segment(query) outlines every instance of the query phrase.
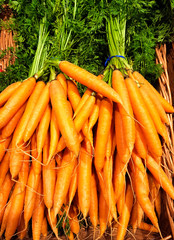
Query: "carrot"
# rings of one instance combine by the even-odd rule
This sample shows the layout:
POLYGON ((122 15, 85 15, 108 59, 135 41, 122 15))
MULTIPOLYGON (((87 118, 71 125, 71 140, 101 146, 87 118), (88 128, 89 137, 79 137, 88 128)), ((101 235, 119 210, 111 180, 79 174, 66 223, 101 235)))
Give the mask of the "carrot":
POLYGON ((137 219, 137 214, 138 202, 136 199, 134 203, 133 203, 130 219, 130 225, 131 225, 133 229, 133 233, 135 234, 137 230, 137 224, 138 226, 137 219))
POLYGON ((69 205, 70 206, 74 198, 75 194, 77 190, 78 180, 78 165, 77 158, 75 163, 73 172, 71 181, 70 183, 68 195, 69 205))
POLYGON ((106 187, 106 185, 103 172, 97 172, 97 174, 99 182, 100 187, 105 200, 107 205, 108 205, 109 212, 110 212, 116 222, 117 220, 117 215, 115 202, 114 193, 112 189, 112 187, 110 192, 111 194, 109 197, 108 190, 106 187))
POLYGON ((60 70, 70 77, 92 90, 99 93, 115 102, 122 104, 122 102, 119 96, 114 89, 109 86, 109 85, 99 78, 91 73, 82 68, 71 63, 67 61, 61 61, 60 60, 59 65, 60 70))
POLYGON ((22 166, 22 165, 24 158, 24 154, 23 149, 24 151, 24 146, 20 148, 22 149, 14 148, 12 144, 12 151, 10 157, 10 172, 12 176, 13 179, 16 178, 22 166))
MULTIPOLYGON (((78 134, 81 130, 82 129, 83 134, 90 140, 89 138, 89 134, 88 129, 89 131, 87 120, 91 113, 93 109, 95 102, 95 96, 93 95, 91 95, 80 110, 79 111, 74 120, 75 130, 76 128, 76 130, 78 134)), ((58 150, 60 147, 60 145, 62 145, 63 137, 62 138, 61 136, 60 141, 58 144, 58 150)), ((64 147, 66 146, 64 143, 64 147)), ((62 151, 62 148, 61 149, 62 151)))
POLYGON ((165 173, 159 164, 155 161, 153 157, 148 154, 146 160, 146 165, 149 170, 154 177, 161 186, 172 199, 174 199, 174 186, 173 186, 171 181, 170 181, 165 173))
POLYGON ((53 109, 52 109, 51 113, 50 128, 50 145, 49 150, 48 163, 49 163, 51 159, 54 155, 56 152, 57 145, 59 140, 60 135, 60 131, 57 124, 55 113, 53 109))
POLYGON ((17 89, 21 84, 23 82, 18 82, 20 81, 13 83, 6 87, 0 94, 0 107, 4 104, 17 89))
POLYGON ((38 175, 41 173, 42 156, 42 154, 38 154, 37 147, 37 128, 36 130, 31 137, 31 151, 32 163, 32 167, 34 171, 35 174, 38 175))
POLYGON ((138 169, 140 171, 144 174, 146 174, 146 170, 143 163, 141 159, 138 155, 135 150, 132 152, 132 159, 134 164, 138 169))
POLYGON ((155 200, 155 207, 158 217, 160 218, 162 210, 162 200, 160 188, 159 190, 157 196, 155 200))
POLYGON ((144 101, 148 110, 153 121, 157 131, 163 138, 167 144, 167 146, 169 142, 167 130, 165 126, 162 122, 159 114, 156 108, 148 94, 148 93, 145 92, 143 87, 141 87, 139 88, 142 95, 144 101))
POLYGON ((31 167, 30 170, 27 183, 25 198, 24 208, 24 212, 25 228, 26 228, 30 219, 31 219, 34 207, 37 191, 40 180, 40 173, 39 175, 34 173, 33 167, 31 167))
POLYGON ((23 134, 24 136, 26 126, 29 120, 35 106, 39 97, 40 96, 42 91, 45 86, 45 83, 42 81, 38 81, 34 89, 27 102, 27 104, 23 115, 16 128, 14 133, 13 140, 15 143, 14 145, 15 147, 19 145, 23 139, 23 134))
POLYGON ((28 179, 29 171, 30 165, 29 167, 30 161, 30 144, 26 147, 25 151, 28 153, 24 155, 24 160, 23 160, 21 168, 18 175, 18 181, 20 182, 21 186, 21 191, 24 191, 25 190, 28 179))
POLYGON ((91 178, 91 188, 90 201, 90 205, 89 212, 90 220, 94 228, 94 230, 97 226, 98 222, 98 197, 97 188, 96 177, 94 173, 92 173, 91 178))
POLYGON ((114 173, 113 180, 115 196, 115 202, 117 202, 119 198, 120 197, 125 185, 125 176, 127 169, 127 164, 123 163, 120 156, 118 155, 120 154, 116 154, 115 159, 114 173))
POLYGON ((35 205, 32 216, 32 234, 33 240, 39 240, 41 235, 43 219, 44 219, 44 211, 45 207, 42 194, 42 181, 40 181, 38 188, 38 193, 40 194, 37 194, 35 202, 35 205))
POLYGON ((9 121, 2 129, 2 132, 1 133, 3 138, 8 138, 14 131, 21 117, 22 116, 26 106, 26 103, 24 103, 21 107, 14 115, 9 121))
POLYGON ((74 154, 67 148, 66 148, 64 152, 64 153, 60 168, 59 167, 57 173, 57 177, 56 184, 54 194, 54 204, 53 202, 54 218, 58 214, 64 202, 67 195, 70 184, 73 171, 75 162, 76 162, 76 158, 74 154))
POLYGON ((151 153, 157 156, 161 156, 162 154, 162 148, 160 140, 155 127, 152 119, 149 113, 142 97, 140 93, 139 89, 137 85, 131 78, 128 78, 125 80, 132 106, 136 119, 140 122, 142 131, 143 131, 144 136, 148 145, 148 148, 151 153))
POLYGON ((49 104, 48 104, 38 125, 37 138, 37 149, 38 155, 40 155, 42 151, 43 147, 45 141, 49 126, 51 117, 51 108, 49 104))
MULTIPOLYGON (((116 210, 114 206, 113 208, 114 197, 115 197, 114 194, 114 190, 112 180, 113 164, 113 158, 111 157, 107 159, 106 158, 103 170, 103 176, 105 184, 106 191, 105 189, 107 196, 108 194, 107 198, 106 198, 109 209, 109 210, 112 216, 112 212, 116 210)), ((105 195, 104 196, 105 198, 105 195)))
POLYGON ((65 75, 63 73, 59 73, 56 77, 56 80, 60 82, 63 88, 64 88, 65 94, 67 97, 67 93, 68 89, 67 91, 68 86, 67 85, 67 81, 65 75))
POLYGON ((86 138, 82 143, 82 144, 79 157, 78 176, 78 196, 80 209, 82 213, 84 218, 86 218, 89 211, 90 205, 90 201, 91 185, 90 181, 91 177, 92 165, 92 148, 90 143, 86 138))
POLYGON ((117 233, 117 237, 116 239, 120 240, 124 239, 124 237, 126 233, 127 227, 130 219, 131 209, 132 211, 133 200, 133 196, 132 189, 130 184, 127 184, 126 190, 125 203, 123 208, 122 211, 121 215, 119 219, 118 229, 117 233))
POLYGON ((79 102, 78 106, 76 108, 74 113, 74 117, 76 117, 76 116, 81 109, 84 105, 89 97, 89 95, 90 97, 93 91, 91 89, 87 88, 79 102))
POLYGON ((115 123, 115 133, 116 139, 117 151, 120 157, 121 157, 121 161, 125 163, 125 164, 129 161, 131 153, 126 142, 126 139, 124 131, 123 120, 122 116, 118 108, 116 108, 114 109, 115 123))
POLYGON ((69 223, 71 231, 75 234, 78 234, 80 230, 79 219, 78 221, 77 214, 77 210, 75 206, 72 206, 69 211, 69 216, 68 220, 69 218, 69 223))
POLYGON ((17 234, 19 239, 24 239, 26 237, 28 230, 28 228, 25 228, 24 216, 23 212, 22 215, 21 215, 17 229, 17 234))
POLYGON ((81 101, 81 97, 78 89, 77 86, 74 81, 70 80, 67 80, 68 90, 68 98, 71 104, 74 111, 76 110, 78 106, 80 101, 81 101))
POLYGON ((48 164, 47 164, 49 152, 49 134, 47 134, 46 140, 43 149, 43 166, 42 170, 43 182, 43 188, 44 202, 45 204, 48 209, 52 208, 53 204, 54 194, 56 182, 56 167, 55 158, 52 158, 48 164))
POLYGON ((1 163, 0 164, 0 189, 2 185, 6 175, 9 169, 10 156, 10 152, 8 150, 5 154, 5 156, 3 158, 1 163))
POLYGON ((126 112, 125 109, 120 105, 118 105, 119 111, 122 117, 123 126, 123 130, 125 137, 125 141, 130 153, 131 153, 134 147, 135 137, 135 124, 133 112, 131 104, 129 97, 128 90, 127 90, 123 75, 120 70, 114 70, 112 74, 112 85, 115 90, 119 95, 122 100, 123 104, 126 109, 126 112))
POLYGON ((20 182, 15 183, 16 193, 13 198, 11 203, 10 214, 8 215, 6 229, 5 234, 5 238, 7 239, 11 239, 17 228, 20 217, 22 213, 24 202, 25 192, 26 191, 22 189, 21 186, 20 182))
POLYGON ((10 213, 11 206, 12 202, 12 199, 14 195, 14 191, 13 191, 9 201, 7 204, 4 212, 2 221, 1 225, 0 234, 0 238, 2 236, 6 228, 8 217, 8 216, 10 213))
POLYGON ((1 162, 6 152, 7 151, 11 141, 12 137, 13 136, 9 136, 8 138, 3 139, 1 135, 0 136, 0 162, 1 162))
POLYGON ((52 107, 55 112, 56 117, 58 124, 58 126, 64 139, 67 146, 71 151, 73 151, 77 157, 80 149, 80 145, 77 132, 75 128, 73 120, 69 111, 69 110, 65 93, 62 86, 61 85, 58 81, 52 81, 50 84, 50 95, 52 107))
POLYGON ((158 233, 159 232, 158 229, 156 229, 153 225, 143 222, 141 222, 139 226, 139 229, 145 230, 150 232, 154 232, 158 233))
POLYGON ((22 82, 22 83, 11 96, 5 104, 0 110, 0 128, 4 127, 14 115, 25 102, 31 94, 35 86, 36 82, 35 78, 30 78, 22 82))
POLYGON ((102 191, 100 191, 99 196, 99 215, 100 231, 100 238, 103 235, 107 227, 108 220, 109 214, 109 209, 105 199, 103 195, 102 191))
POLYGON ((57 239, 59 239, 58 236, 57 220, 58 219, 54 217, 54 211, 52 207, 51 210, 47 211, 47 219, 49 224, 57 239))
POLYGON ((138 123, 135 123, 135 144, 134 146, 136 151, 141 158, 146 159, 147 153, 148 152, 147 149, 147 144, 145 139, 141 128, 140 127, 138 123))
POLYGON ((103 98, 103 99, 101 102, 100 110, 99 115, 98 123, 97 128, 95 150, 95 157, 94 162, 96 170, 99 171, 103 168, 104 164, 105 155, 106 151, 106 144, 108 140, 109 134, 109 133, 111 126, 112 118, 113 106, 112 102, 108 99, 107 98, 103 98))
POLYGON ((13 183, 11 179, 10 173, 7 173, 3 182, 3 184, 0 188, 0 225, 1 223, 5 209, 6 204, 8 200, 10 192, 13 186, 13 183))
POLYGON ((27 123, 23 137, 24 142, 27 142, 30 138, 34 132, 36 128, 37 127, 39 122, 43 115, 45 110, 48 105, 50 99, 49 92, 50 83, 48 82, 44 87, 42 91, 37 99, 37 100, 34 106, 33 110, 27 123))
POLYGON ((48 226, 46 217, 44 216, 42 223, 42 227, 41 232, 43 237, 47 237, 48 233, 48 226))
POLYGON ((149 198, 149 186, 147 174, 145 170, 143 172, 138 169, 136 165, 131 162, 130 161, 129 165, 131 168, 131 172, 130 172, 134 190, 137 198, 137 200, 147 216, 151 221, 154 226, 158 229, 159 229, 158 220, 155 213, 153 206, 149 198))
POLYGON ((172 105, 168 102, 167 101, 167 100, 163 98, 157 90, 145 79, 144 78, 141 74, 136 71, 132 73, 134 74, 133 75, 138 81, 143 83, 147 85, 149 89, 150 92, 150 89, 162 105, 165 111, 168 112, 174 113, 174 109, 172 105))
POLYGON ((126 183, 124 183, 123 189, 121 194, 120 195, 120 196, 117 201, 117 208, 119 215, 122 215, 122 213, 125 203, 125 199, 126 187, 126 183))
POLYGON ((89 132, 90 130, 91 129, 92 129, 96 123, 98 119, 99 113, 100 104, 101 100, 97 94, 96 97, 96 102, 94 106, 93 110, 89 118, 89 132))

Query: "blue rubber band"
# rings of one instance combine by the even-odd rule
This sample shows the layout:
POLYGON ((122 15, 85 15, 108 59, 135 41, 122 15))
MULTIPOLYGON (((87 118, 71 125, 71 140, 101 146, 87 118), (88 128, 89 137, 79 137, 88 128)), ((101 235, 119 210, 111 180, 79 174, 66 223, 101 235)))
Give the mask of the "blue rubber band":
POLYGON ((109 61, 114 57, 120 57, 125 59, 125 57, 121 55, 113 55, 115 56, 108 57, 106 61, 105 62, 104 66, 106 67, 108 62, 109 61))

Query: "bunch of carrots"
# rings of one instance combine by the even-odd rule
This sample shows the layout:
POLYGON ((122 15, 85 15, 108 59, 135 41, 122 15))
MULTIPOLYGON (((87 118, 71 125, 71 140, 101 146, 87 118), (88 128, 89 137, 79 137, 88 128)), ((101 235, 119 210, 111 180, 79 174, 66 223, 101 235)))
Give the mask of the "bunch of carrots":
POLYGON ((80 221, 89 218, 94 229, 99 227, 101 237, 109 226, 116 225, 118 229, 116 239, 120 240, 124 237, 130 225, 134 234, 138 228, 161 233, 158 220, 161 213, 161 187, 174 200, 174 187, 161 167, 161 158, 163 153, 162 144, 169 144, 170 138, 167 133, 166 127, 169 123, 167 113, 173 113, 174 109, 141 74, 135 71, 129 71, 123 76, 122 72, 118 69, 113 70, 112 77, 112 87, 102 80, 102 75, 96 76, 78 66, 66 61, 59 61, 60 72, 55 79, 46 83, 38 79, 38 74, 21 82, 13 83, 0 93, 0 236, 4 236, 8 240, 17 234, 19 239, 23 239, 26 235, 30 225, 32 229, 32 236, 34 240, 40 239, 41 235, 46 236, 51 228, 53 234, 59 239, 59 224, 61 223, 67 237, 72 240, 80 232, 80 221), (81 97, 77 86, 77 81, 88 88, 81 97))

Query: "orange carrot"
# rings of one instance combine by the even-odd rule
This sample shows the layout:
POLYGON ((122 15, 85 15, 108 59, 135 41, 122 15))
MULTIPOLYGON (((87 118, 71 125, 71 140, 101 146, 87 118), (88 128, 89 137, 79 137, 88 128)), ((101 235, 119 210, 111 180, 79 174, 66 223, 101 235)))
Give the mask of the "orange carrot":
POLYGON ((107 227, 108 220, 109 214, 109 209, 105 199, 103 195, 102 191, 100 191, 99 196, 99 215, 100 231, 100 235, 101 237, 104 233, 107 227))
POLYGON ((32 216, 33 211, 38 187, 40 180, 40 173, 39 175, 34 173, 33 167, 31 167, 30 170, 27 183, 25 198, 24 208, 24 212, 25 228, 28 226, 28 223, 32 216))
POLYGON ((126 142, 126 139, 124 131, 123 120, 122 116, 118 108, 116 108, 114 109, 115 121, 115 135, 116 139, 117 151, 120 157, 121 157, 121 161, 125 163, 125 164, 129 161, 131 153, 126 142))
POLYGON ((149 113, 142 97, 140 93, 139 89, 137 85, 131 78, 128 78, 125 80, 132 106, 136 119, 140 122, 143 133, 145 138, 148 145, 148 148, 150 152, 157 156, 161 156, 162 154, 162 148, 160 140, 155 127, 152 119, 149 113))
POLYGON ((0 189, 2 185, 6 175, 9 169, 10 156, 10 152, 8 150, 5 154, 5 156, 3 158, 1 163, 0 164, 0 189))
POLYGON ((42 224, 44 217, 44 211, 45 207, 42 194, 42 181, 40 181, 38 188, 38 193, 40 194, 37 194, 35 202, 35 205, 32 216, 32 234, 33 240, 39 240, 41 235, 42 225, 42 224))
POLYGON ((56 182, 56 167, 55 158, 52 158, 48 164, 47 165, 49 150, 49 135, 47 134, 46 140, 43 149, 43 166, 42 170, 43 182, 43 188, 44 202, 46 206, 48 209, 52 208, 53 204, 54 194, 56 182))
POLYGON ((14 115, 9 121, 2 129, 2 137, 4 138, 8 138, 14 131, 25 109, 26 105, 26 103, 24 103, 21 107, 14 115))
POLYGON ((48 233, 48 226, 46 217, 45 216, 42 222, 42 227, 41 232, 43 237, 47 237, 48 233))
POLYGON ((157 131, 163 138, 168 145, 169 142, 167 130, 165 126, 162 122, 159 114, 154 104, 153 103, 153 102, 146 91, 145 92, 143 87, 141 87, 139 88, 142 95, 144 101, 148 110, 153 121, 157 131))
POLYGON ((12 189, 13 183, 11 179, 11 177, 9 173, 7 173, 3 182, 2 188, 1 186, 0 189, 0 225, 1 223, 5 209, 6 204, 8 200, 11 189, 12 189))
POLYGON ((57 124, 55 113, 53 109, 52 108, 51 114, 50 129, 50 146, 49 153, 48 162, 49 162, 56 152, 57 145, 59 140, 60 135, 60 131, 57 124))
POLYGON ((37 127, 39 122, 43 115, 45 110, 48 105, 50 99, 49 92, 50 83, 48 82, 44 87, 42 91, 37 99, 37 100, 34 106, 33 110, 27 123, 23 137, 24 142, 27 142, 30 138, 34 132, 36 128, 37 127))
POLYGON ((54 202, 53 206, 54 214, 54 218, 58 214, 64 202, 67 195, 70 184, 73 171, 75 162, 76 162, 76 158, 74 154, 67 148, 66 148, 64 152, 64 153, 60 168, 59 167, 57 173, 57 177, 56 184, 54 194, 54 202))
POLYGON ((94 106, 93 110, 89 118, 89 132, 91 128, 92 129, 93 127, 96 123, 98 119, 99 113, 100 104, 101 100, 97 94, 96 97, 96 102, 94 106))
POLYGON ((12 151, 10 157, 10 172, 12 176, 13 179, 16 178, 22 166, 22 165, 24 158, 24 154, 23 149, 24 151, 24 145, 21 149, 13 148, 13 144, 12 147, 12 151))
POLYGON ((17 89, 21 84, 23 82, 18 82, 20 81, 13 83, 6 87, 0 94, 0 107, 4 104, 17 89))
POLYGON ((77 190, 78 180, 78 165, 77 158, 75 163, 73 172, 72 177, 69 188, 68 198, 69 202, 69 206, 70 206, 74 198, 75 194, 77 190))
POLYGON ((153 93, 157 98, 162 105, 165 111, 168 112, 174 113, 174 109, 172 105, 168 102, 167 101, 167 100, 163 98, 157 90, 145 79, 144 78, 141 74, 136 71, 132 73, 134 74, 133 75, 141 84, 141 82, 147 85, 148 87, 153 93))
POLYGON ((68 90, 68 98, 71 104, 74 111, 76 110, 78 106, 81 99, 81 97, 78 89, 77 86, 74 81, 70 80, 67 80, 68 90))
POLYGON ((24 113, 15 130, 13 138, 13 142, 15 142, 14 147, 15 145, 15 147, 19 145, 23 139, 23 134, 24 136, 26 126, 29 120, 35 106, 39 97, 40 96, 42 91, 45 86, 45 83, 42 81, 38 81, 34 89, 27 102, 27 104, 24 113))
POLYGON ((5 104, 0 110, 0 128, 4 127, 14 115, 25 102, 31 94, 35 86, 36 82, 35 78, 30 78, 26 80, 25 80, 16 90, 11 96, 5 104))
POLYGON ((7 239, 11 239, 17 228, 20 217, 22 213, 24 203, 25 191, 26 190, 21 189, 21 185, 20 182, 15 183, 16 193, 13 198, 11 203, 10 214, 8 215, 6 229, 5 234, 5 238, 7 239))
POLYGON ((58 81, 52 81, 50 84, 50 94, 52 107, 55 112, 56 117, 58 124, 58 126, 64 139, 67 146, 71 151, 73 151, 77 157, 80 149, 80 145, 77 132, 75 128, 73 120, 71 116, 67 102, 66 96, 62 86, 61 85, 58 81))
POLYGON ((41 173, 42 156, 42 154, 39 155, 37 149, 37 128, 36 130, 33 134, 31 138, 31 151, 32 163, 32 167, 34 171, 35 174, 38 175, 41 173))
POLYGON ((90 199, 91 185, 90 181, 91 177, 92 165, 92 148, 90 143, 86 138, 82 143, 82 144, 79 157, 78 176, 78 193, 79 203, 80 209, 82 213, 84 218, 86 218, 89 211, 90 205, 90 199))
POLYGON ((120 156, 118 155, 120 154, 116 154, 115 159, 114 173, 113 180, 115 196, 115 202, 117 202, 121 194, 124 189, 125 183, 125 176, 127 169, 127 164, 123 163, 120 156))
POLYGON ((67 81, 65 75, 63 73, 59 73, 56 77, 56 80, 60 82, 63 88, 64 88, 65 94, 67 97, 67 89, 68 85, 67 87, 67 81))
POLYGON ((131 162, 130 161, 129 165, 131 168, 131 178, 133 185, 134 190, 138 201, 140 205, 149 219, 150 219, 153 225, 158 229, 159 229, 158 220, 156 216, 156 214, 149 198, 149 186, 147 174, 145 170, 143 172, 138 169, 136 165, 131 162))
POLYGON ((28 230, 28 228, 25 228, 24 216, 23 212, 22 215, 21 215, 17 229, 17 232, 18 238, 22 240, 23 239, 26 237, 28 230))
POLYGON ((0 163, 2 160, 4 155, 8 149, 9 146, 12 138, 12 136, 10 136, 7 138, 3 139, 1 135, 0 136, 0 163))
POLYGON ((90 201, 90 205, 89 212, 90 220, 94 228, 94 230, 97 226, 98 222, 98 197, 97 188, 96 177, 94 173, 91 176, 91 188, 90 201))
POLYGON ((97 174, 100 186, 102 193, 107 205, 108 205, 109 212, 113 217, 116 222, 117 220, 117 215, 115 201, 114 194, 114 190, 113 192, 112 188, 110 192, 111 194, 109 197, 108 190, 106 187, 106 185, 105 180, 103 175, 105 175, 101 172, 97 172, 97 174))
POLYGON ((76 108, 74 113, 74 117, 76 117, 76 116, 80 110, 84 105, 86 101, 89 97, 89 95, 90 97, 93 91, 91 89, 87 88, 79 102, 78 106, 76 108))
POLYGON ((120 105, 118 105, 119 110, 122 117, 123 126, 123 130, 125 137, 125 141, 130 153, 131 153, 134 147, 135 137, 135 124, 133 112, 131 104, 129 97, 128 91, 126 87, 123 75, 120 70, 114 70, 112 74, 112 85, 115 90, 119 95, 122 100, 123 103, 126 110, 120 105))
POLYGON ((106 151, 106 144, 109 136, 109 132, 111 127, 112 118, 113 106, 112 102, 108 99, 107 98, 103 98, 103 99, 101 102, 100 110, 99 115, 97 130, 96 136, 95 153, 95 158, 94 160, 95 168, 99 171, 103 168, 104 164, 105 155, 106 151))
POLYGON ((146 159, 147 153, 147 144, 143 134, 142 130, 137 122, 135 125, 135 146, 134 146, 136 150, 136 151, 141 158, 146 159))
POLYGON ((130 184, 127 184, 126 190, 125 203, 123 208, 122 211, 121 215, 119 219, 118 229, 117 234, 117 238, 115 239, 122 240, 123 240, 126 233, 126 231, 129 221, 132 208, 133 202, 133 196, 132 189, 130 184))
POLYGON ((117 201, 117 208, 119 215, 122 215, 123 207, 124 209, 125 199, 126 185, 126 183, 124 183, 123 190, 121 194, 120 195, 120 196, 117 201))
POLYGON ((141 222, 139 226, 139 229, 145 230, 150 232, 154 232, 158 233, 159 232, 158 229, 156 229, 153 225, 143 222, 141 222))
POLYGON ((47 219, 51 228, 55 235, 57 239, 59 239, 58 236, 57 220, 58 219, 54 217, 54 212, 53 207, 51 210, 47 211, 47 219))
POLYGON ((161 186, 172 199, 174 199, 174 185, 173 187, 172 183, 167 176, 161 167, 153 158, 153 157, 148 154, 146 160, 146 165, 149 170, 154 177, 161 186))
POLYGON ((99 93, 115 102, 122 104, 122 102, 119 96, 114 89, 109 86, 109 85, 99 78, 91 73, 67 61, 61 61, 60 60, 59 65, 60 70, 73 79, 77 81, 92 90, 99 93))
POLYGON ((40 155, 42 151, 43 147, 45 141, 49 126, 51 117, 51 108, 49 104, 48 104, 38 125, 37 138, 37 149, 38 155, 40 155))
POLYGON ((71 231, 75 234, 78 234, 80 230, 79 219, 78 221, 77 214, 77 210, 75 206, 72 206, 69 211, 69 223, 71 231))

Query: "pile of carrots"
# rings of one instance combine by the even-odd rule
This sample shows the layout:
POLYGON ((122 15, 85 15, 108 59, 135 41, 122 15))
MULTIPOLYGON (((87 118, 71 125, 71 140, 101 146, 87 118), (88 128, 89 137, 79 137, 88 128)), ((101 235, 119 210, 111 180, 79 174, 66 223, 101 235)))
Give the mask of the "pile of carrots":
POLYGON ((59 67, 60 71, 55 80, 45 83, 41 80, 37 79, 37 75, 21 82, 13 83, 0 93, 0 236, 4 236, 7 240, 18 234, 19 240, 25 237, 31 224, 32 239, 36 240, 43 236, 47 236, 51 231, 59 239, 59 228, 60 224, 69 239, 73 239, 80 231, 80 223, 88 218, 94 229, 99 228, 101 237, 109 226, 117 226, 117 240, 124 239, 129 223, 129 230, 133 229, 134 234, 138 228, 161 233, 158 220, 161 213, 161 187, 174 200, 174 187, 161 167, 161 159, 163 152, 162 144, 169 145, 170 138, 166 128, 169 123, 167 113, 173 113, 174 109, 141 74, 135 71, 128 71, 125 77, 119 69, 113 70, 112 77, 112 87, 102 80, 102 75, 96 76, 79 67, 67 61, 59 61, 59 67), (88 88, 81 97, 77 86, 77 81, 88 88))

